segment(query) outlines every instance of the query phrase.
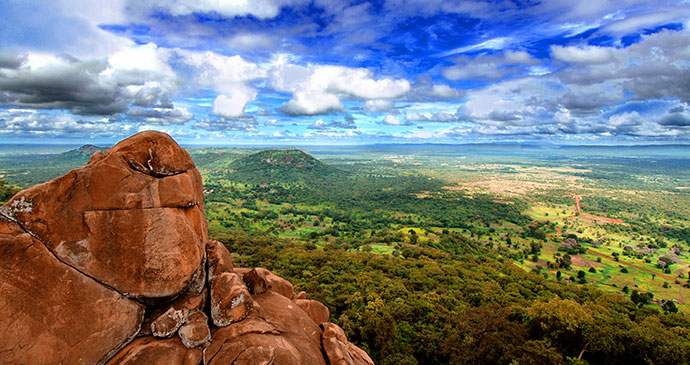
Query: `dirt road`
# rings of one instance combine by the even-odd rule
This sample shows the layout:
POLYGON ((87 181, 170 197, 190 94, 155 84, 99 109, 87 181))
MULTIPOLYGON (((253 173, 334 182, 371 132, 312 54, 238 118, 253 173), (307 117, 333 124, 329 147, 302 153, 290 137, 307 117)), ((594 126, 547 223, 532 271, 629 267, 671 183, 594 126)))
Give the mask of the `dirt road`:
POLYGON ((584 213, 582 213, 580 202, 582 198, 577 194, 570 192, 567 193, 572 196, 575 200, 576 208, 577 215, 587 219, 603 223, 614 224, 624 224, 624 220, 602 217, 584 213))
MULTIPOLYGON (((608 218, 582 213, 580 202, 581 198, 577 193, 567 192, 575 199, 576 215, 558 218, 547 219, 533 222, 532 226, 542 223, 573 218, 578 216, 587 219, 603 223, 616 224, 625 224, 622 220, 618 219, 608 218)), ((592 249, 586 248, 586 251, 590 253, 610 260, 615 261, 621 265, 627 266, 638 270, 643 271, 673 282, 679 283, 679 279, 663 274, 657 273, 637 265, 622 261, 618 261, 612 256, 598 252, 592 249)), ((555 226, 557 236, 546 234, 546 236, 560 242, 565 242, 561 239, 562 233, 560 227, 555 226)), ((679 290, 679 303, 683 304, 682 287, 679 290)))

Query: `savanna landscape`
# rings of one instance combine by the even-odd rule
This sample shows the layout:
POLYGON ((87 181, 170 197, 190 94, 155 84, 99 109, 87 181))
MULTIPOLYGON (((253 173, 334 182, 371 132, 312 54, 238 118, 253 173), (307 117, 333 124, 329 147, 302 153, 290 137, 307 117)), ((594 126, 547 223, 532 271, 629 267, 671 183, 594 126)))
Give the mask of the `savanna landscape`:
POLYGON ((0 364, 209 365, 376 365, 499 364, 511 365, 690 364, 690 0, 561 1, 551 0, 0 0, 0 329, 0 364))
MULTIPOLYGON (((688 322, 690 228, 687 221, 690 198, 687 148, 678 146, 648 147, 630 158, 631 150, 588 147, 521 146, 519 154, 510 153, 518 146, 482 145, 446 146, 441 145, 248 149, 211 147, 188 149, 203 176, 205 209, 210 236, 226 244, 238 266, 261 265, 281 275, 329 307, 332 320, 344 328, 351 341, 370 353, 377 363, 517 362, 622 363, 630 361, 683 362, 689 348, 684 329, 688 322)), ((99 147, 85 146, 58 154, 4 154, 0 160, 5 192, 40 182, 87 161, 99 147)))

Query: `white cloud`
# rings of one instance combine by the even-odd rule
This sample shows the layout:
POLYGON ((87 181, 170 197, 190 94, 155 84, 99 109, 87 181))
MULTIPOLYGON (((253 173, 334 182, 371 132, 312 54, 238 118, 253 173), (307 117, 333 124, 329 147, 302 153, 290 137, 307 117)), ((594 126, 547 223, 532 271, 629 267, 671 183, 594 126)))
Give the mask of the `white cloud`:
POLYGON ((374 100, 369 100, 364 103, 364 108, 368 111, 375 113, 383 112, 391 110, 394 106, 393 101, 389 100, 383 100, 378 99, 374 100))
POLYGON ((134 128, 132 124, 123 124, 115 122, 108 118, 98 118, 90 117, 80 118, 70 115, 48 113, 38 112, 34 110, 18 109, 10 109, 0 111, 0 135, 35 136, 56 136, 79 137, 90 137, 120 135, 124 135, 132 133, 134 128))
POLYGON ((112 54, 110 58, 87 59, 83 60, 67 54, 55 56, 38 53, 29 53, 18 68, 3 69, 0 78, 0 101, 6 104, 46 109, 66 109, 76 114, 94 114, 107 115, 125 112, 132 103, 139 106, 160 107, 172 107, 169 98, 181 87, 175 74, 167 64, 167 53, 159 49, 153 44, 146 45, 125 47, 112 54))
POLYGON ((165 11, 175 16, 182 16, 197 13, 215 13, 225 17, 242 17, 251 15, 260 19, 273 18, 278 15, 282 7, 292 2, 285 0, 235 0, 229 1, 213 0, 132 0, 128 2, 130 8, 141 13, 147 14, 156 11, 165 11))
POLYGON ((296 92, 291 100, 284 104, 281 109, 284 112, 289 115, 315 115, 324 114, 335 111, 344 111, 344 108, 337 96, 332 94, 316 92, 296 92))
POLYGON ((532 67, 540 62, 524 51, 507 51, 501 53, 486 55, 480 55, 475 57, 465 56, 458 56, 452 60, 457 64, 442 69, 442 75, 449 80, 480 80, 495 81, 510 75, 523 75, 528 73, 532 67))
POLYGON ((394 99, 402 96, 410 90, 410 83, 404 79, 392 79, 388 78, 376 79, 370 70, 358 68, 349 68, 340 66, 320 65, 299 66, 290 64, 275 64, 271 69, 269 79, 269 86, 278 92, 293 93, 293 98, 282 107, 288 114, 297 115, 314 115, 343 109, 340 98, 354 98, 367 100, 386 99, 394 99))
POLYGON ((434 84, 433 79, 429 76, 418 76, 411 88, 410 92, 405 97, 405 99, 415 101, 439 100, 458 99, 464 95, 464 91, 453 88, 445 84, 434 84))
POLYGON ((241 117, 245 115, 244 109, 247 104, 248 103, 256 98, 257 92, 252 89, 239 84, 232 87, 224 86, 223 88, 224 94, 217 96, 213 103, 213 114, 225 118, 231 119, 241 117))
POLYGON ((241 33, 233 36, 226 41, 226 43, 231 49, 244 51, 248 51, 260 49, 272 49, 274 46, 276 40, 272 37, 267 35, 255 33, 241 33))
POLYGON ((182 50, 175 51, 185 65, 193 69, 193 81, 199 86, 212 88, 220 93, 213 103, 213 114, 225 118, 237 118, 245 115, 245 108, 247 104, 255 99, 258 91, 249 83, 254 80, 265 78, 267 73, 256 64, 245 60, 239 56, 224 56, 210 51, 202 52, 195 52, 182 50))
POLYGON ((491 39, 475 44, 458 48, 442 53, 441 56, 444 57, 456 54, 480 50, 498 50, 503 49, 513 42, 513 39, 510 37, 499 37, 491 39))
POLYGON ((317 119, 312 125, 307 128, 312 129, 322 130, 327 129, 327 123, 322 120, 323 119, 317 119))
POLYGON ((608 48, 605 52, 610 53, 610 57, 606 62, 596 63, 574 63, 556 74, 564 83, 575 87, 583 85, 591 85, 604 92, 611 88, 629 93, 635 99, 677 98, 681 100, 690 100, 690 90, 687 86, 690 82, 690 33, 687 29, 680 31, 664 31, 654 34, 643 36, 640 42, 625 48, 608 48))
POLYGON ((421 113, 413 112, 408 112, 410 113, 405 113, 405 119, 412 122, 415 121, 417 122, 422 121, 428 121, 430 117, 426 115, 421 113))
POLYGON ((626 34, 635 32, 645 28, 652 27, 661 24, 667 24, 673 22, 681 22, 688 19, 690 15, 690 9, 686 8, 684 9, 675 9, 672 11, 655 13, 626 17, 605 27, 604 30, 608 32, 614 32, 620 34, 626 34))
POLYGON ((564 47, 555 45, 551 47, 551 52, 555 58, 566 62, 581 63, 590 63, 594 64, 599 63, 605 63, 613 59, 612 50, 610 47, 589 46, 581 47, 564 47))
POLYGON ((172 108, 158 108, 146 109, 138 108, 130 109, 127 113, 128 117, 140 118, 147 123, 157 125, 176 125, 183 124, 191 119, 195 116, 185 108, 179 107, 172 108))
POLYGON ((384 124, 398 126, 403 124, 398 118, 394 116, 389 114, 384 117, 383 122, 384 124))

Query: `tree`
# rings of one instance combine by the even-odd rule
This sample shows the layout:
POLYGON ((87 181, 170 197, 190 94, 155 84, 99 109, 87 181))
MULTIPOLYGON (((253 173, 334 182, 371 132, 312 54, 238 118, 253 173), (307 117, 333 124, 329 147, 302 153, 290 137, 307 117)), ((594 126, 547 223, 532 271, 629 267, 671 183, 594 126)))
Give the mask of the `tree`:
POLYGON ((665 312, 676 313, 678 312, 678 309, 674 302, 671 300, 667 300, 663 303, 662 308, 665 312))

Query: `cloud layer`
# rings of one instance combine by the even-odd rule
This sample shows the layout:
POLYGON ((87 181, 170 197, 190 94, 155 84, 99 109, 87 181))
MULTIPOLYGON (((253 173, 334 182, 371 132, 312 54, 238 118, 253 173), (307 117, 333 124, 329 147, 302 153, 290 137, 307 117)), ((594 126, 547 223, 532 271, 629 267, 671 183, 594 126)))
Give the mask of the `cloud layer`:
POLYGON ((550 2, 403 0, 377 2, 314 0, 265 0, 228 2, 205 0, 116 0, 100 5, 80 0, 57 0, 49 5, 37 0, 0 4, 2 33, 0 37, 0 137, 7 138, 86 138, 92 136, 114 140, 127 133, 147 128, 164 129, 183 139, 216 143, 287 143, 336 141, 340 143, 360 143, 424 141, 471 142, 478 140, 527 140, 572 143, 690 142, 690 3, 674 0, 658 4, 640 1, 550 2))

